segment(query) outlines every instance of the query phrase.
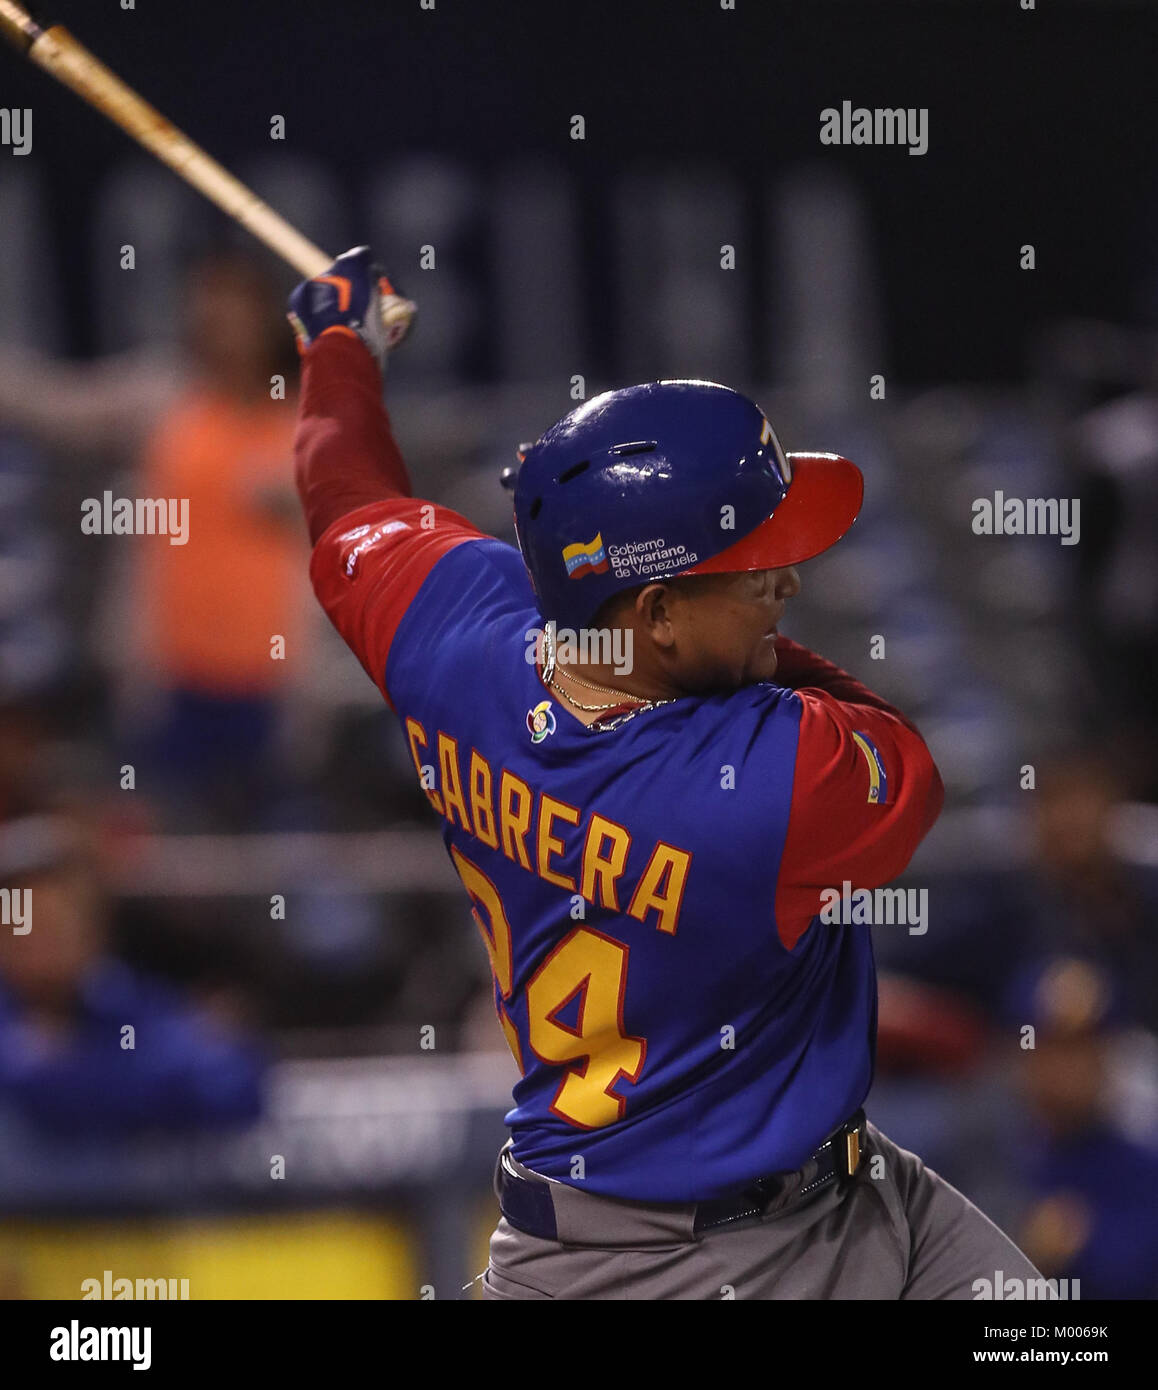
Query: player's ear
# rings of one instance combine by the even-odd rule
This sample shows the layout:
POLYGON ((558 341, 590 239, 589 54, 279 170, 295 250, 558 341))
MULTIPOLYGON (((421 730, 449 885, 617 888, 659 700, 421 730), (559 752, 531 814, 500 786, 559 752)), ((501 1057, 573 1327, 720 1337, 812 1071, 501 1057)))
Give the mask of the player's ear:
POLYGON ((671 588, 665 583, 657 582, 644 586, 637 594, 633 603, 634 614, 646 633, 660 646, 669 647, 674 644, 675 634, 672 620, 673 596, 671 588))

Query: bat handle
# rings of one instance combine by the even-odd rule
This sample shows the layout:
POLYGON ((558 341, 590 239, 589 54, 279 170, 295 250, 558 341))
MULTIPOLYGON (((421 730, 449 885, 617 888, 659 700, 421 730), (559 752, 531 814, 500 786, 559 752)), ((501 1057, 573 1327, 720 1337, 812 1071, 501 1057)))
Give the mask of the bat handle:
POLYGON ((22 52, 26 53, 44 32, 24 9, 12 0, 0 0, 0 34, 22 52))

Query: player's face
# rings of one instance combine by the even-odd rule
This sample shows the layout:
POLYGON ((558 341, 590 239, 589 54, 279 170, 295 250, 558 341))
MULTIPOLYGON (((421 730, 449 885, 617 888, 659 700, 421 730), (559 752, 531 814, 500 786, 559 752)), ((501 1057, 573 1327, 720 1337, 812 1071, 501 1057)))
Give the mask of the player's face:
POLYGON ((775 641, 788 600, 800 592, 801 580, 795 567, 699 577, 674 583, 670 591, 675 601, 667 607, 672 638, 666 660, 671 678, 688 692, 716 689, 730 689, 774 678, 777 664, 775 641))

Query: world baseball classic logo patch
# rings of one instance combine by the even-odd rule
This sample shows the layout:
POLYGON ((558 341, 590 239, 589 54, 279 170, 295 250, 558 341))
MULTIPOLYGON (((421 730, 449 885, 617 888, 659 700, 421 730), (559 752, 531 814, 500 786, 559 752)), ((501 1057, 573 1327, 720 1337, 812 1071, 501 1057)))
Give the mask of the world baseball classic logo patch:
POLYGON ((527 712, 526 723, 533 744, 539 744, 551 734, 555 732, 557 725, 550 701, 544 700, 527 712))
POLYGON ((606 573, 609 567, 601 532, 591 541, 584 543, 573 543, 562 549, 562 556, 569 578, 578 579, 588 574, 606 573))

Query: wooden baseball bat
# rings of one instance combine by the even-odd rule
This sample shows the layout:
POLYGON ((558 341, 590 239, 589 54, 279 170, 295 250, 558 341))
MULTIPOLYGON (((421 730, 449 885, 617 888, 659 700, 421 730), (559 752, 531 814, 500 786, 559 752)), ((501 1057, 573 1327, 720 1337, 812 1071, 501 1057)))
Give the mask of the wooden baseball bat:
MULTIPOLYGON (((323 273, 334 259, 296 230, 292 225, 139 96, 59 24, 43 30, 16 0, 0 0, 0 32, 31 60, 102 113, 308 279, 323 273)), ((391 344, 404 336, 417 306, 397 294, 381 294, 382 319, 391 344)))

